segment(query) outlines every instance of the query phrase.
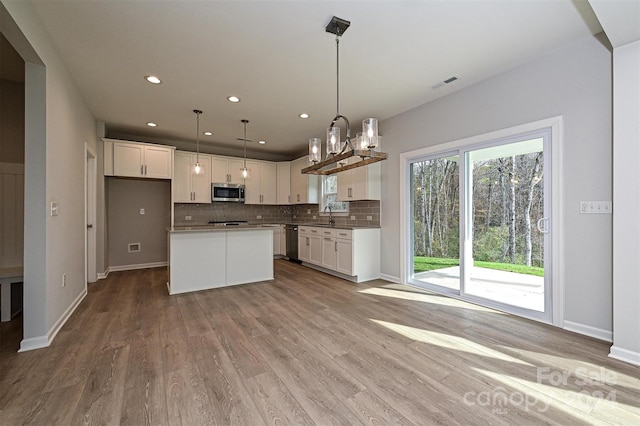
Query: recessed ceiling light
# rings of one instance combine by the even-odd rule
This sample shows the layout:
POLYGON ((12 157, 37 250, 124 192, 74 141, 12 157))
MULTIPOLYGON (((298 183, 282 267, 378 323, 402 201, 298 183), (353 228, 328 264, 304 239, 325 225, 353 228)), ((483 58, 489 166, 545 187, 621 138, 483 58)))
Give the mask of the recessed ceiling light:
POLYGON ((153 84, 161 84, 162 82, 158 77, 151 75, 147 76, 145 76, 145 79, 149 82, 153 84))
POLYGON ((266 141, 262 140, 261 141, 260 139, 259 144, 266 144, 266 141))
POLYGON ((231 96, 227 97, 228 101, 235 103, 236 103, 240 102, 240 98, 236 96, 231 96))
POLYGON ((157 124, 153 122, 147 122, 146 125, 150 127, 157 127, 157 124))
POLYGON ((207 136, 211 136, 213 133, 209 131, 206 131, 202 133, 207 136))
POLYGON ((299 117, 303 119, 306 119, 310 117, 309 114, 305 113, 301 113, 300 115, 299 113, 299 117))

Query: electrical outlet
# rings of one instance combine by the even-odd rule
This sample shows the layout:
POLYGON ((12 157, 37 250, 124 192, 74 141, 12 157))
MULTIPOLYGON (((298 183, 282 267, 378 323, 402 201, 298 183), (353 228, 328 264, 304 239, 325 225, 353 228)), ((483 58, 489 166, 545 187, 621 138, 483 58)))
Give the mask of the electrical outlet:
POLYGON ((313 219, 315 220, 316 219, 316 215, 313 215, 312 218, 313 219))
POLYGON ((351 215, 353 216, 350 216, 351 221, 352 220, 356 220, 356 216, 355 215, 351 215))
POLYGON ((140 210, 140 215, 145 215, 145 210, 146 209, 142 208, 140 210))
POLYGON ((66 273, 63 273, 62 278, 62 287, 64 288, 66 285, 66 273))
POLYGON ((367 215, 366 218, 369 222, 370 221, 372 220, 372 216, 371 215, 367 215))
POLYGON ((311 214, 311 209, 307 209, 307 214, 311 214))
POLYGON ((262 216, 261 215, 257 215, 257 219, 262 219, 262 216))
POLYGON ((192 216, 188 215, 186 215, 185 218, 185 220, 189 221, 192 220, 192 216))

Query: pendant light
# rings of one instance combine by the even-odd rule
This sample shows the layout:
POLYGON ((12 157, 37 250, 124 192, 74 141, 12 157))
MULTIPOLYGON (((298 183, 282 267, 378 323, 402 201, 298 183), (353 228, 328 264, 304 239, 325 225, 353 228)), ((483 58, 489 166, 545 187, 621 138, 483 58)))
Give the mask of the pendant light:
POLYGON ((246 128, 249 121, 245 119, 242 119, 241 122, 243 123, 244 131, 243 141, 244 143, 244 152, 243 167, 241 170, 241 174, 243 179, 245 179, 249 176, 248 170, 246 166, 246 160, 247 158, 246 153, 247 133, 246 128))
POLYGON ((336 114, 330 125, 326 130, 326 156, 324 161, 320 161, 321 155, 321 145, 318 138, 309 139, 309 160, 314 164, 303 169, 302 174, 310 174, 327 175, 350 169, 367 165, 376 162, 387 159, 388 154, 374 151, 378 144, 378 121, 374 118, 368 118, 362 121, 362 133, 359 133, 354 146, 351 140, 349 119, 340 113, 339 104, 339 73, 340 69, 339 56, 339 48, 340 38, 349 27, 351 22, 334 16, 324 30, 335 35, 336 47, 336 114), (335 124, 340 120, 344 121, 346 129, 345 141, 341 140, 340 128, 335 124), (347 158, 359 156, 361 161, 347 162, 347 158))
POLYGON ((193 111, 196 115, 196 151, 197 149, 196 156, 196 161, 193 172, 197 175, 201 174, 203 173, 203 169, 199 162, 199 122, 200 114, 202 114, 201 110, 194 109, 193 111))

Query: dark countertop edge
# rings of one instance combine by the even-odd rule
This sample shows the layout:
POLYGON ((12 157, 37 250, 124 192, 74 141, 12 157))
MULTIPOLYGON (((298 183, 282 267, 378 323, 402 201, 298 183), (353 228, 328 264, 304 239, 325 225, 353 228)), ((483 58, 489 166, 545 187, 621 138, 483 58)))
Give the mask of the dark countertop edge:
POLYGON ((256 224, 254 225, 248 224, 246 225, 224 226, 201 225, 189 226, 179 226, 169 227, 165 229, 170 233, 197 232, 219 232, 241 230, 265 230, 274 229, 278 226, 272 226, 256 224))
POLYGON ((175 226, 172 228, 167 228, 167 232, 189 232, 204 231, 208 232, 213 231, 225 231, 237 229, 272 229, 287 225, 291 225, 332 229, 352 230, 365 229, 380 229, 380 226, 365 226, 339 225, 329 226, 328 224, 320 223, 309 223, 307 222, 299 223, 289 222, 291 223, 273 224, 248 224, 229 226, 199 225, 183 226, 175 226))

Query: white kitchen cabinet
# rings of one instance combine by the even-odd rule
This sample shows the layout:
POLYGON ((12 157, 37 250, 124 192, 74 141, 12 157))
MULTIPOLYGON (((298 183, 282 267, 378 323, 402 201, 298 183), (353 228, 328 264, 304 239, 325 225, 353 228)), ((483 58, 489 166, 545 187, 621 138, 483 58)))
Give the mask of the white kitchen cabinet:
POLYGON ((158 145, 124 141, 113 141, 113 176, 165 179, 171 179, 173 167, 173 152, 175 148, 171 147, 158 145))
POLYGON ((335 236, 335 229, 321 229, 322 247, 322 266, 331 270, 335 270, 337 265, 336 263, 337 257, 337 248, 335 236))
POLYGON ((225 230, 219 229, 172 229, 168 234, 168 270, 169 278, 168 287, 170 295, 246 283, 266 281, 274 279, 274 274, 271 230, 258 228, 225 230), (250 259, 251 267, 247 267, 247 259, 250 259))
POLYGON ((310 262, 310 242, 309 235, 299 226, 298 243, 298 260, 303 261, 310 262))
POLYGON ((376 228, 343 229, 335 228, 304 226, 299 228, 299 259, 307 266, 357 282, 367 281, 379 278, 380 274, 379 258, 380 254, 380 230, 376 228))
POLYGON ((318 234, 314 234, 312 228, 312 232, 309 237, 309 243, 310 249, 309 258, 309 262, 319 265, 323 264, 322 263, 322 237, 318 234))
POLYGON ((291 162, 290 186, 291 204, 318 204, 318 175, 301 174, 301 170, 309 166, 308 156, 305 156, 291 162))
POLYGON ((174 168, 173 191, 174 202, 181 203, 211 203, 211 157, 206 154, 201 154, 197 155, 191 152, 176 151, 174 157, 174 168), (200 163, 202 170, 202 174, 195 174, 194 171, 196 160, 200 163))
MULTIPOLYGON (((381 163, 374 163, 368 165, 337 173, 338 184, 338 190, 337 197, 339 201, 374 200, 380 200, 381 196, 381 163)), ((352 157, 347 162, 354 163, 361 159, 352 157)))
POLYGON ((248 177, 245 180, 246 189, 245 194, 246 199, 245 204, 260 204, 275 205, 276 201, 277 171, 275 163, 262 161, 251 160, 247 160, 248 177))
POLYGON ((244 165, 243 159, 230 157, 212 156, 212 168, 211 183, 223 183, 244 184, 244 180, 242 176, 241 171, 244 165))
POLYGON ((277 174, 277 197, 276 204, 281 205, 286 205, 291 203, 291 178, 290 180, 291 172, 291 162, 276 162, 277 174))
POLYGON ((351 237, 351 233, 342 232, 338 232, 335 240, 336 256, 336 265, 335 270, 340 273, 351 276, 355 275, 353 268, 353 245, 351 237))
POLYGON ((103 138, 104 176, 115 176, 145 178, 168 179, 172 179, 173 161, 173 152, 175 147, 103 138))

